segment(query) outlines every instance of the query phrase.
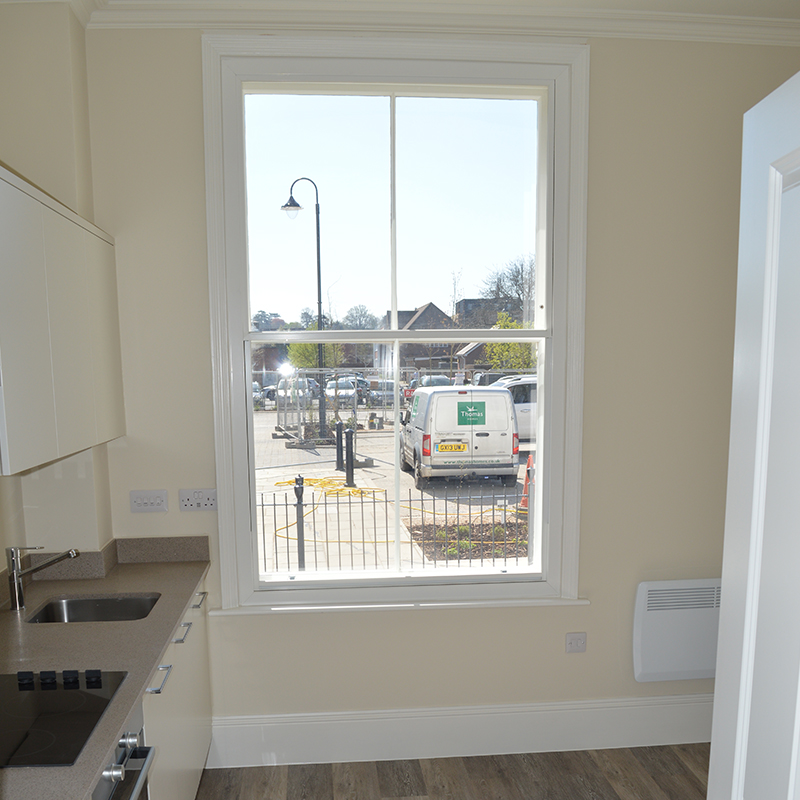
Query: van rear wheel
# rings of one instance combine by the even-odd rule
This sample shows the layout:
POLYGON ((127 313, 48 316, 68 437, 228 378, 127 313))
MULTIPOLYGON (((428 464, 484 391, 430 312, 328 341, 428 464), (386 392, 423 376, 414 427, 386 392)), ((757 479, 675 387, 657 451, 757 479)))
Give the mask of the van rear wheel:
POLYGON ((403 440, 401 438, 400 445, 400 467, 401 471, 406 472, 411 472, 412 467, 406 459, 405 454, 405 448, 403 440))
POLYGON ((512 474, 510 475, 505 475, 501 476, 502 485, 506 487, 511 487, 516 486, 517 480, 517 474, 512 474))
POLYGON ((419 460, 415 460, 414 471, 414 476, 415 486, 418 490, 422 490, 426 487, 428 483, 428 479, 422 476, 419 460))

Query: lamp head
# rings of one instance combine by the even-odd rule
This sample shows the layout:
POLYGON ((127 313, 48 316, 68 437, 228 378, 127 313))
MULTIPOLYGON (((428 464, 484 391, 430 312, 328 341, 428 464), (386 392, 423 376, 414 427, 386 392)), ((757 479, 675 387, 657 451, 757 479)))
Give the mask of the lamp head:
POLYGON ((291 194, 290 197, 286 204, 281 207, 281 210, 285 211, 290 219, 294 219, 302 208, 295 200, 291 194))

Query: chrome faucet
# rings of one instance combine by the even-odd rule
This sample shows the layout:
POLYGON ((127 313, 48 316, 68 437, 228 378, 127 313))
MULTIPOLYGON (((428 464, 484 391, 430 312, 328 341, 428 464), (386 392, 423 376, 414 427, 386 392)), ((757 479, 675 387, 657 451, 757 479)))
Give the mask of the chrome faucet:
POLYGON ((6 552, 10 598, 10 610, 15 611, 22 610, 25 606, 22 580, 23 576, 34 573, 64 560, 78 557, 81 553, 74 548, 49 558, 45 561, 26 569, 21 569, 21 551, 28 550, 42 550, 41 546, 34 547, 7 547, 6 552))

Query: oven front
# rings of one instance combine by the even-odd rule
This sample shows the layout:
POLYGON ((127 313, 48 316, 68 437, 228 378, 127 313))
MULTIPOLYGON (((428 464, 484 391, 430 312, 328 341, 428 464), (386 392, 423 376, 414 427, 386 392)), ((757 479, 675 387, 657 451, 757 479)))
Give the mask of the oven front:
POLYGON ((147 778, 155 753, 155 748, 143 746, 143 711, 140 703, 130 718, 129 731, 123 734, 115 749, 113 761, 107 765, 92 794, 92 800, 147 800, 147 778))

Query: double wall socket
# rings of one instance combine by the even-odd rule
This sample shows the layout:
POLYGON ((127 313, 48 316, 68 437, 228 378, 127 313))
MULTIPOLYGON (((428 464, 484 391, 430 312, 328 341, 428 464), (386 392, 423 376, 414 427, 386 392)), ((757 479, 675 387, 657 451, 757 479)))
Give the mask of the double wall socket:
POLYGON ((132 513, 147 512, 168 512, 168 494, 167 490, 132 490, 130 493, 130 507, 132 513))
POLYGON ((216 510, 216 489, 183 489, 179 491, 179 506, 181 511, 191 511, 216 510))

